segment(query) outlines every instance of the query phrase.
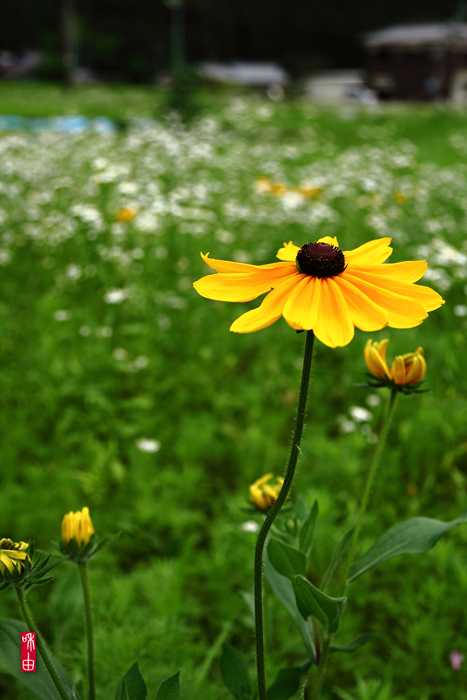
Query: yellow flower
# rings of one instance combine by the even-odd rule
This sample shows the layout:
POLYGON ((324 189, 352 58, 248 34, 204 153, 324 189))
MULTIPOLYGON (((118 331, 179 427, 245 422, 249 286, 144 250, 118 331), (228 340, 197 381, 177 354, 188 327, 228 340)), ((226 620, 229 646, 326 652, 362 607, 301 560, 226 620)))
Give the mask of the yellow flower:
POLYGON ((254 482, 249 488, 250 501, 261 510, 265 510, 271 507, 276 500, 278 496, 284 481, 283 477, 278 477, 274 485, 269 483, 274 477, 272 473, 268 473, 254 482))
POLYGON ((367 367, 374 376, 382 380, 387 380, 398 386, 412 385, 417 384, 424 378, 426 371, 426 363, 423 350, 420 346, 414 352, 395 357, 390 369, 388 367, 386 360, 386 349, 389 341, 385 339, 378 342, 368 340, 365 347, 364 356, 367 367))
POLYGON ((303 185, 296 188, 296 191, 303 195, 306 199, 316 199, 320 197, 323 192, 323 188, 318 186, 310 185, 312 184, 306 184, 308 185, 303 185))
POLYGON ((88 507, 84 507, 82 510, 75 513, 71 511, 64 516, 62 522, 62 539, 65 547, 69 544, 72 539, 76 540, 79 549, 88 544, 95 531, 91 520, 88 507))
POLYGON ((12 576, 16 571, 20 575, 24 569, 24 562, 26 559, 32 562, 27 552, 29 544, 21 541, 16 543, 7 538, 2 538, 0 541, 0 575, 4 575, 6 568, 12 576))
POLYGON ((395 191, 393 195, 394 202, 399 205, 403 205, 407 203, 408 200, 408 196, 405 192, 401 191, 395 191))
POLYGON ((264 176, 260 176, 256 181, 256 187, 259 192, 271 194, 275 196, 283 196, 288 190, 287 186, 282 183, 276 183, 264 176))
POLYGON ((249 264, 210 259, 208 254, 202 255, 203 261, 220 274, 206 276, 193 284, 200 296, 221 301, 244 302, 254 299, 263 294, 268 294, 259 307, 244 314, 233 323, 229 330, 240 333, 250 333, 267 327, 283 316, 288 324, 296 330, 312 330, 319 340, 330 347, 343 347, 353 339, 355 327, 368 333, 389 326, 395 328, 410 328, 420 325, 429 312, 440 307, 444 302, 440 295, 428 287, 414 285, 427 270, 427 263, 422 261, 381 264, 391 255, 390 238, 382 238, 368 242, 353 250, 341 251, 336 238, 324 237, 315 242, 306 244, 299 248, 290 242, 278 251, 277 256, 282 262, 257 266, 249 264))
POLYGON ((136 217, 137 211, 132 207, 124 207, 119 209, 115 213, 115 220, 118 222, 126 223, 130 221, 136 217))

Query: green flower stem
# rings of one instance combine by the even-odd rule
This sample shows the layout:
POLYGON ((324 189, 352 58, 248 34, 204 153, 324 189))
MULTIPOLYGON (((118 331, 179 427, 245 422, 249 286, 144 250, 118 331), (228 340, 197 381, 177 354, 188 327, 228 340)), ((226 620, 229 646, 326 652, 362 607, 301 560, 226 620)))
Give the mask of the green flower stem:
POLYGON ((381 456, 384 449, 387 437, 394 413, 397 406, 397 390, 392 388, 387 407, 385 416, 368 475, 360 507, 357 523, 352 538, 343 578, 342 592, 341 595, 344 595, 348 585, 348 579, 349 573, 353 560, 364 517, 367 507, 370 494, 381 456))
POLYGON ((24 592, 20 588, 15 587, 22 615, 29 631, 36 633, 36 642, 37 648, 46 667, 52 680, 55 685, 62 700, 70 700, 62 684, 54 667, 46 647, 42 640, 41 636, 33 619, 27 604, 24 592))
POLYGON ((77 562, 80 577, 84 600, 86 627, 88 662, 89 700, 95 700, 95 686, 94 663, 94 650, 93 627, 93 620, 91 598, 91 592, 88 571, 86 562, 77 562))
MULTIPOLYGON (((397 404, 397 390, 392 387, 387 407, 384 420, 368 474, 361 503, 357 523, 353 535, 345 567, 341 591, 340 595, 344 596, 348 586, 348 579, 364 517, 367 507, 373 483, 384 447, 392 420, 397 404)), ((322 652, 311 700, 319 700, 320 695, 326 671, 332 637, 332 635, 324 640, 322 652)))
POLYGON ((264 653, 264 635, 262 589, 262 570, 264 545, 269 531, 275 519, 282 507, 289 493, 293 480, 298 457, 300 450, 300 444, 303 430, 313 350, 314 338, 314 331, 307 331, 302 374, 295 426, 291 450, 283 485, 277 498, 267 515, 258 536, 255 553, 254 570, 254 589, 256 649, 259 700, 267 700, 265 676, 264 653))

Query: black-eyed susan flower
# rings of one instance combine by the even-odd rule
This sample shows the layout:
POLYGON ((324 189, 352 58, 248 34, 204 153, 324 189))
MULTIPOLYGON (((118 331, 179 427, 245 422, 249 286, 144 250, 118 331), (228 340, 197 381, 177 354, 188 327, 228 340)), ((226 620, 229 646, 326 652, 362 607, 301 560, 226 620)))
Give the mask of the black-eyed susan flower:
POLYGON ((68 550, 70 543, 74 540, 78 548, 81 549, 89 543, 91 537, 95 532, 90 516, 88 507, 84 507, 81 511, 73 512, 71 511, 64 516, 62 522, 62 541, 65 549, 68 550))
POLYGON ((370 340, 366 343, 364 354, 366 364, 371 373, 377 380, 380 385, 390 385, 400 389, 412 389, 422 381, 425 375, 427 366, 425 361, 423 349, 419 347, 413 352, 398 356, 396 356, 389 369, 386 359, 386 351, 389 340, 385 339, 378 342, 374 342, 370 340))
POLYGON ((297 192, 307 199, 316 199, 320 198, 324 191, 322 187, 316 185, 310 184, 305 184, 296 188, 297 192))
POLYGON ((5 572, 8 571, 7 579, 10 580, 22 574, 24 570, 26 562, 32 562, 28 553, 29 543, 23 542, 14 542, 8 538, 2 538, 0 541, 0 574, 3 579, 5 576, 5 572))
POLYGON ((266 510, 272 506, 275 502, 283 485, 284 479, 280 477, 275 478, 272 472, 264 475, 254 482, 249 488, 250 501, 260 510, 266 510))
POLYGON ((387 326, 395 328, 411 328, 420 325, 430 312, 440 307, 444 302, 440 295, 431 288, 413 284, 423 276, 428 264, 423 261, 382 264, 391 255, 390 238, 372 240, 353 250, 341 251, 336 238, 324 237, 315 242, 308 243, 299 248, 290 241, 276 254, 281 262, 257 266, 249 264, 210 259, 208 254, 201 256, 207 265, 217 271, 218 275, 207 275, 193 284, 197 292, 204 297, 221 301, 244 302, 254 299, 263 294, 268 294, 259 307, 244 314, 233 323, 229 330, 240 333, 250 333, 267 327, 283 316, 288 324, 297 331, 312 330, 319 340, 330 347, 343 347, 353 339, 355 327, 368 332, 379 330, 387 326))

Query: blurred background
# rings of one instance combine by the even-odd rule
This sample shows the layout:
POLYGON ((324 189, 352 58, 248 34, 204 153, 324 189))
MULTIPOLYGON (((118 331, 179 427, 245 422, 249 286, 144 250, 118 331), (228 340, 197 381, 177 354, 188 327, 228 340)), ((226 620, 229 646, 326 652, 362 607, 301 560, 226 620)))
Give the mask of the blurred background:
MULTIPOLYGON (((349 346, 333 350, 317 343, 307 429, 293 497, 301 496, 309 508, 317 498, 321 510, 309 578, 319 586, 335 545, 355 520, 359 497, 387 399, 384 390, 363 390, 365 341, 389 338, 388 358, 424 347, 429 393, 401 398, 360 544, 361 554, 389 527, 416 515, 452 521, 467 508, 467 385, 465 369, 467 318, 467 16, 465 3, 445 1, 291 3, 133 0, 4 0, 0 5, 0 512, 0 537, 36 541, 38 549, 50 550, 65 512, 88 506, 98 534, 122 534, 90 564, 96 625, 97 675, 102 698, 113 697, 117 679, 138 659, 152 698, 161 680, 181 669, 183 699, 225 700, 218 659, 224 640, 241 650, 254 670, 251 598, 254 541, 262 515, 248 510, 248 486, 267 471, 282 474, 288 453, 305 339, 281 320, 261 332, 239 336, 228 332, 231 321, 260 303, 227 304, 199 298, 191 284, 208 271, 199 254, 261 265, 272 261, 285 240, 300 244, 331 234, 346 251, 378 237, 392 237, 392 262, 426 258, 430 267, 423 281, 441 293, 447 302, 417 329, 357 333, 349 346)), ((324 700, 467 700, 467 609, 467 527, 458 525, 427 555, 395 559, 358 580, 337 641, 343 645, 365 631, 377 636, 354 655, 335 654, 325 688, 324 700)), ((29 598, 40 628, 77 684, 86 676, 81 594, 75 569, 60 566, 52 584, 32 590, 29 598)), ((271 683, 279 667, 301 664, 305 655, 293 621, 268 592, 268 677, 271 683)), ((29 700, 30 694, 6 674, 0 657, 0 695, 7 700, 29 700)), ((0 594, 0 617, 16 616, 12 590, 0 594)))

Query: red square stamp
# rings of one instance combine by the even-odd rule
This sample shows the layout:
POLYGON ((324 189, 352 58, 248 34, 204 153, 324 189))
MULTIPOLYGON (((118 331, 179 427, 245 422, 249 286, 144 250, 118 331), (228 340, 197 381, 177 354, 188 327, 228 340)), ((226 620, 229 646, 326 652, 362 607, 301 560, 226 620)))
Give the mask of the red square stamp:
POLYGON ((21 671, 26 672, 31 672, 36 671, 36 632, 21 632, 21 671))

